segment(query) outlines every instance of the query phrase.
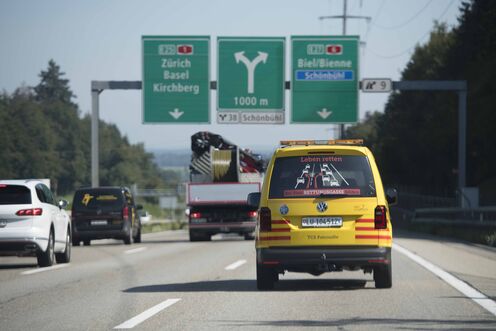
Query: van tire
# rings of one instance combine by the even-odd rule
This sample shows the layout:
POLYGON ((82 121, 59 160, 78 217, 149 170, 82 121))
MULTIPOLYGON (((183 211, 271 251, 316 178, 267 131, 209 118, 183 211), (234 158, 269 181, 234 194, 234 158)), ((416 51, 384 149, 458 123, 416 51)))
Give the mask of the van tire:
POLYGON ((274 288, 274 284, 275 282, 278 278, 278 274, 273 269, 269 268, 268 268, 257 262, 256 268, 257 276, 256 274, 257 280, 257 289, 260 290, 271 290, 274 288))
POLYGON ((207 234, 200 234, 196 232, 190 230, 189 233, 189 238, 191 242, 206 241, 211 241, 211 235, 207 234))
POLYGON ((391 288, 392 286, 392 270, 391 261, 388 265, 374 267, 374 271, 373 274, 376 288, 391 288))

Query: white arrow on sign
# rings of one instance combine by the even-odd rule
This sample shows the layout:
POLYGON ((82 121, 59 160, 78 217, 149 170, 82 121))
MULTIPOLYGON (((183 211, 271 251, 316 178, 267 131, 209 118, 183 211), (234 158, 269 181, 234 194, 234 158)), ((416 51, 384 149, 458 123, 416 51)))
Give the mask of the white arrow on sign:
POLYGON ((261 62, 265 64, 268 58, 268 53, 258 51, 258 56, 251 61, 244 55, 244 51, 236 52, 234 55, 236 63, 242 62, 246 66, 248 74, 248 94, 254 94, 254 72, 257 65, 261 62))
POLYGON ((174 111, 170 111, 169 113, 173 118, 177 120, 178 119, 184 114, 184 112, 180 112, 178 108, 175 108, 174 111))
POLYGON ((325 119, 331 115, 332 113, 332 111, 328 111, 327 108, 323 108, 321 111, 317 111, 318 115, 323 119, 325 119))

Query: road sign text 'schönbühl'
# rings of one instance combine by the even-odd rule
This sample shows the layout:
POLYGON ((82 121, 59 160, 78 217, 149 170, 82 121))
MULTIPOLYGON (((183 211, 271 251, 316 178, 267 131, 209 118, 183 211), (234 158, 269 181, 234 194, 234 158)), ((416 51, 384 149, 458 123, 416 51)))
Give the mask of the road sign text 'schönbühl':
POLYGON ((143 79, 142 91, 143 99, 143 123, 210 123, 210 71, 209 66, 210 36, 189 36, 185 37, 165 36, 142 36, 143 67, 142 71, 143 79))
POLYGON ((250 124, 284 124, 285 66, 285 37, 218 37, 217 41, 218 71, 218 83, 217 88, 218 104, 217 122, 221 124, 233 124, 237 123, 250 124))
POLYGON ((291 107, 292 111, 291 123, 352 123, 357 121, 358 113, 359 65, 359 36, 291 36, 292 61, 291 74, 291 107))

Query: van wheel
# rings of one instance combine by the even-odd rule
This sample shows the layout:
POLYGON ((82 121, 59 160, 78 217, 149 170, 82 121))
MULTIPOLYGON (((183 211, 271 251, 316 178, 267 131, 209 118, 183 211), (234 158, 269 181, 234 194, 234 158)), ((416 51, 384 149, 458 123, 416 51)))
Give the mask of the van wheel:
POLYGON ((132 242, 132 226, 130 225, 127 233, 126 234, 125 239, 124 237, 124 242, 126 245, 130 245, 132 242))
POLYGON ((256 268, 257 276, 257 289, 260 290, 271 290, 274 288, 274 284, 278 279, 278 275, 275 270, 266 267, 257 262, 256 268))
POLYGON ((207 234, 200 234, 196 232, 190 230, 189 233, 189 238, 191 242, 206 241, 210 241, 211 239, 211 235, 207 234))
POLYGON ((69 263, 71 258, 71 234, 70 229, 68 229, 66 237, 66 241, 65 248, 64 252, 60 253, 56 253, 55 256, 57 263, 69 263))
POLYGON ((84 245, 85 246, 90 246, 91 242, 91 240, 85 240, 83 241, 84 245))
POLYGON ((374 267, 374 271, 373 275, 375 283, 375 287, 378 288, 391 288, 392 286, 392 270, 391 261, 388 265, 382 266, 374 267))
POLYGON ((135 243, 141 243, 141 225, 140 225, 137 231, 137 233, 133 240, 134 240, 135 243))
POLYGON ((255 237, 254 233, 245 233, 244 235, 244 239, 247 240, 254 240, 255 238, 255 237))
POLYGON ((42 267, 48 267, 53 265, 55 259, 54 252, 54 236, 53 231, 50 231, 49 237, 48 240, 48 245, 46 251, 38 251, 37 256, 37 261, 39 266, 42 267))

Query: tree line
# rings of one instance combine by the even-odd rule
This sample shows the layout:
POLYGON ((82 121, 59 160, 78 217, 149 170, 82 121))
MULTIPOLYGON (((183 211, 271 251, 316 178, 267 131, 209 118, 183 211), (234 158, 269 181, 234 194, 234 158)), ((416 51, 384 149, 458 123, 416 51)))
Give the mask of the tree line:
MULTIPOLYGON (((481 203, 496 203, 496 137, 495 133, 496 125, 496 2, 488 0, 473 0, 461 3, 457 26, 450 28, 443 24, 436 23, 428 42, 423 45, 417 45, 401 76, 401 80, 466 80, 468 85, 467 114, 467 186, 476 186, 480 188, 481 203)), ((457 185, 458 103, 457 94, 453 92, 402 91, 391 93, 383 113, 368 113, 364 121, 347 129, 346 137, 363 137, 366 143, 374 152, 386 183, 411 188, 421 193, 450 195, 455 192, 457 185)))
MULTIPOLYGON (((91 120, 89 115, 80 118, 78 106, 73 100, 75 96, 69 86, 69 80, 64 78, 64 74, 53 60, 50 60, 46 70, 41 71, 39 84, 33 87, 20 86, 11 95, 4 91, 0 96, 0 178, 5 179, 34 178, 50 178, 52 188, 60 195, 67 194, 82 186, 90 186, 91 152, 90 142, 91 120)), ((99 121, 100 137, 100 186, 115 185, 129 186, 136 183, 140 187, 152 188, 161 187, 164 182, 161 171, 153 161, 153 155, 145 151, 143 144, 130 144, 127 138, 123 136, 115 125, 99 121)))

